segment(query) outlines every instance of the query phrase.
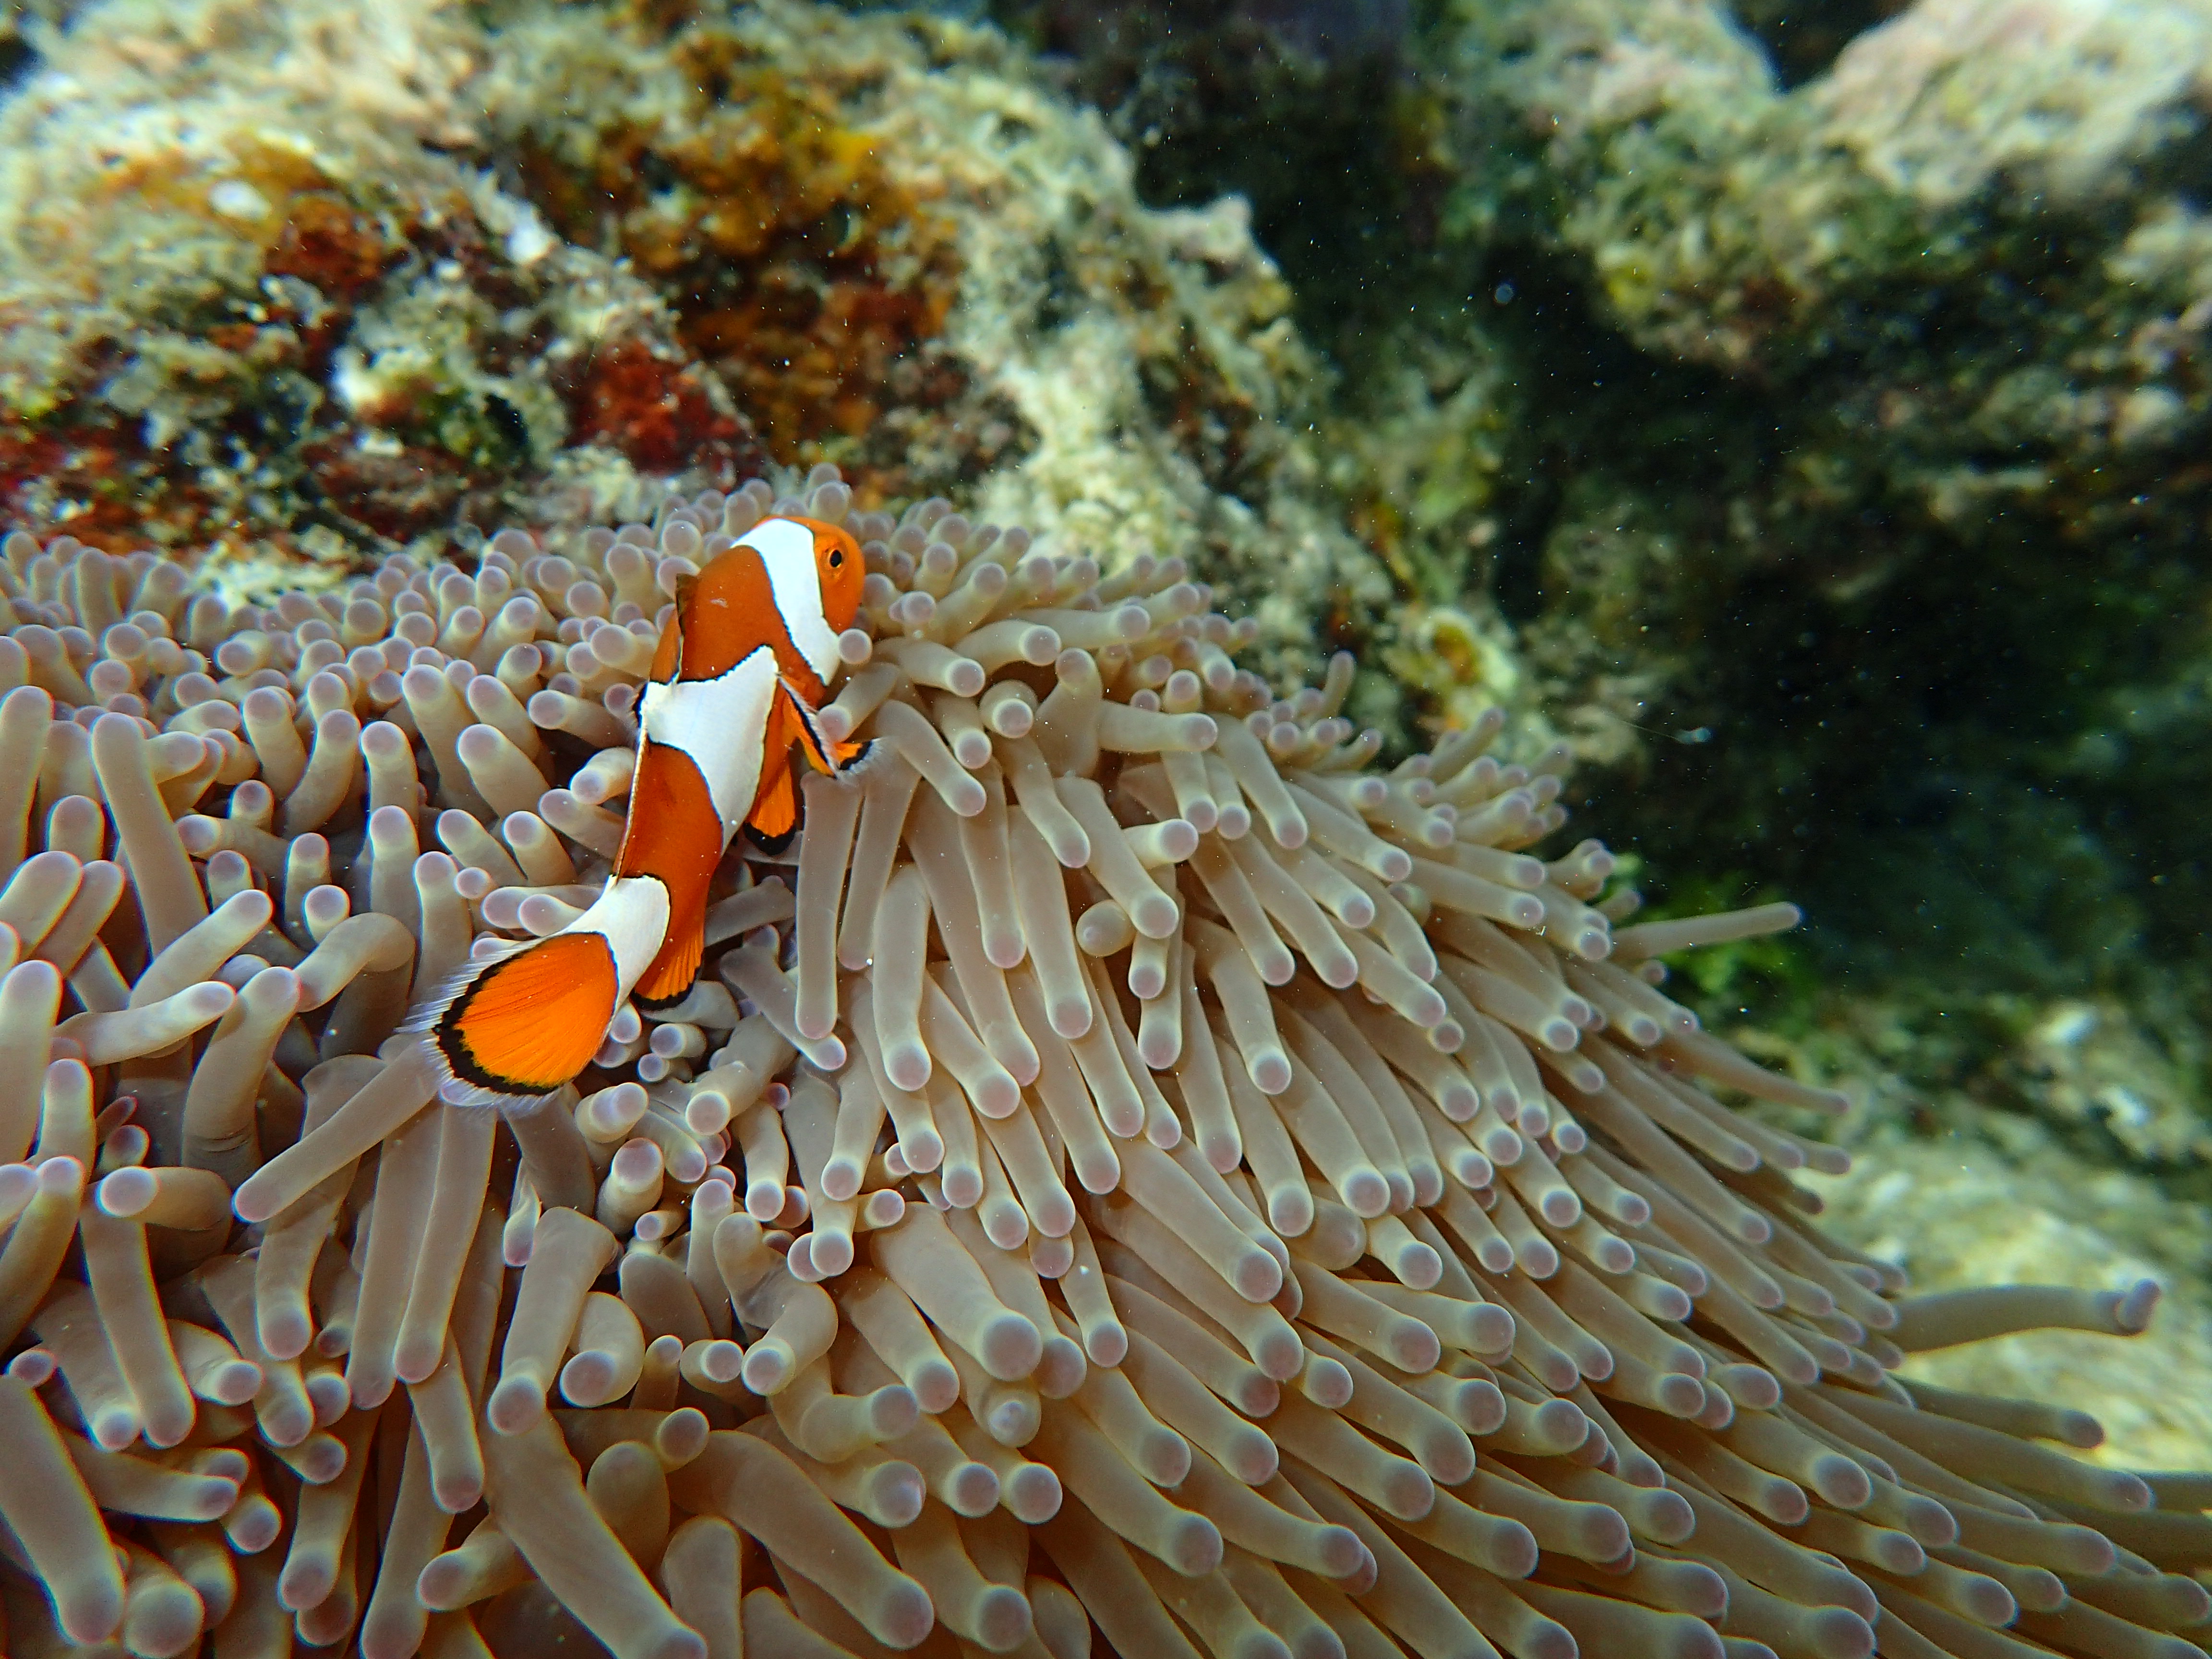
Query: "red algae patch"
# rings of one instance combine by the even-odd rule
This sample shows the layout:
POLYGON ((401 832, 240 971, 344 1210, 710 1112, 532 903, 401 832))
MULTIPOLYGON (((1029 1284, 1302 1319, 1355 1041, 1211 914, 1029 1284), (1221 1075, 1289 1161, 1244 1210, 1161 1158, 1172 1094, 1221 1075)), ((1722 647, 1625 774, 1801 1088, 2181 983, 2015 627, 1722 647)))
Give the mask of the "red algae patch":
POLYGON ((641 473, 728 488, 762 459, 728 392, 692 359, 650 289, 607 259, 564 244, 483 172, 457 87, 481 61, 477 43, 444 18, 406 13, 374 40, 272 15, 147 18, 118 11, 86 16, 6 111, 8 167, 0 184, 0 515, 120 552, 149 544, 339 565, 444 538, 456 525, 517 515, 542 502, 616 511, 641 473))
POLYGON ((670 473, 696 464, 702 454, 728 468, 750 452, 746 426, 713 398, 708 373, 677 355, 659 353, 643 341, 628 339, 592 351, 568 400, 575 441, 609 443, 643 471, 670 473))
POLYGON ((952 307, 960 271, 951 222, 887 167, 878 141, 839 105, 840 88, 785 73, 724 26, 696 24, 669 42, 665 61, 684 88, 683 103, 653 123, 622 106, 580 117, 586 133, 533 135, 522 144, 522 172, 532 198, 559 230, 580 244, 616 247, 669 299, 684 342, 726 378, 779 461, 813 459, 825 436, 861 437, 893 404, 944 399, 963 383, 957 365, 931 351, 952 307))

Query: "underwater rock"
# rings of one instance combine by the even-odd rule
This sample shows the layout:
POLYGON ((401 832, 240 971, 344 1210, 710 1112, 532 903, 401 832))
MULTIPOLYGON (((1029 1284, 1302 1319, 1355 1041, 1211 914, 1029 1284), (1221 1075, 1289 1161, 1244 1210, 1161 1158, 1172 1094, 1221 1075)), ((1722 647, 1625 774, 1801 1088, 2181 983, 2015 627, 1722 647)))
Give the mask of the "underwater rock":
MULTIPOLYGON (((1722 3, 1501 3, 1459 5, 1437 38, 1451 56, 1431 86, 1450 104, 1455 177, 1443 234, 1475 292, 1521 290, 1519 314, 1500 303, 1488 318, 1539 439, 1502 465, 1541 599, 1522 598, 1537 669, 1556 697, 1607 711, 1615 748, 1649 750, 1631 723, 1694 728, 1775 700, 1730 670, 1742 638, 1818 636, 1795 682, 1899 672, 1895 695, 1812 696, 1827 725, 1777 708, 1808 770, 1864 728, 1851 704, 1888 711, 1912 695, 1984 710, 2050 698, 2063 661, 2073 726, 2032 711, 2014 749, 2059 744, 2095 716, 2081 689, 2180 674, 2203 653, 2203 579, 2190 565, 2212 482, 2196 464, 2212 404, 2197 364, 2212 310, 2212 234, 2197 180, 2212 18, 2192 4, 2052 7, 1989 0, 1813 9, 1838 52, 1784 87, 1766 43, 1722 3), (2102 601, 2112 583, 2160 596, 2147 606, 2102 601), (1513 477, 1526 459, 1560 478, 1552 489, 1513 477), (1547 413, 1547 386, 1566 382, 1571 413, 1547 413), (1957 666, 1948 677, 1912 668, 1916 658, 1957 666)), ((1747 21, 1774 33, 1773 8, 1749 8, 1747 21)))
POLYGON ((261 558, 322 560, 340 574, 361 562, 551 495, 608 510, 646 470, 684 465, 730 485, 761 456, 726 392, 682 355, 655 295, 611 261, 551 236, 537 213, 465 159, 475 137, 463 85, 482 61, 482 38, 449 8, 386 7, 367 31, 349 9, 210 2, 182 7, 116 4, 83 10, 6 106, 0 206, 0 490, 13 517, 113 545, 215 546, 249 581, 261 558), (684 456, 641 434, 641 409, 684 432, 684 456))
POLYGON ((1388 577, 1332 513, 1310 422, 1325 384, 1288 313, 1291 296, 1234 199, 1156 212, 1139 204, 1130 157, 1094 115, 1050 93, 1030 60, 995 31, 929 15, 845 15, 832 8, 784 4, 706 14, 662 31, 591 8, 522 14, 478 87, 494 149, 516 158, 524 187, 567 234, 621 252, 665 295, 687 341, 740 395, 778 460, 836 463, 865 500, 972 488, 979 510, 1024 521, 1069 552, 1091 552, 1109 567, 1136 549, 1188 559, 1252 610, 1279 665, 1311 665, 1389 599, 1388 577))
POLYGON ((1819 76, 1785 92, 1763 46, 1717 3, 1516 5, 1464 6, 1457 70, 1467 176, 1450 212, 1461 225, 1520 214, 1570 257, 1608 320, 1644 349, 1804 396, 1830 448, 1862 453, 1886 485, 1947 524, 2012 507, 2088 516, 2081 530, 2142 527, 2179 503, 2130 514, 2125 499, 2142 480, 2162 480, 2203 428, 2207 403, 2191 367, 2191 346, 2212 316, 2204 261, 2209 235, 2189 169, 2203 119, 2193 99, 2212 66, 2212 18, 2191 5, 2045 7, 2006 0, 1926 0, 1856 36, 1819 76), (1490 149, 1537 162, 1521 173, 1490 149))
POLYGON ((362 32, 348 6, 214 0, 176 9, 116 0, 80 12, 6 110, 0 212, 0 496, 22 521, 119 548, 141 540, 349 562, 438 540, 451 525, 627 515, 665 482, 726 489, 761 459, 842 464, 866 500, 979 487, 985 511, 1021 517, 1072 552, 1190 557, 1246 596, 1281 666, 1308 665, 1388 597, 1388 577, 1328 511, 1308 408, 1321 382, 1287 312, 1289 294, 1234 201, 1158 213, 1139 205, 1127 153, 993 30, 781 3, 667 21, 628 7, 387 8, 362 32))
POLYGON ((2118 1170, 2088 1171, 2059 1139, 2018 1131, 1980 1143, 1966 1133, 1929 1140, 1873 1124, 1853 1142, 1855 1169, 1844 1177, 1809 1179, 1830 1206, 1822 1218, 1868 1249, 1899 1259, 1920 1282, 1944 1285, 2002 1281, 2027 1267, 2087 1285, 2151 1273, 2172 1288, 2148 1341, 2157 1355, 2145 1364, 2133 1352, 2119 1364, 2110 1348, 2062 1334, 2031 1344, 2010 1339, 1912 1358, 1902 1373, 1946 1387, 2004 1396, 2093 1399, 2111 1438, 2091 1454, 2100 1461, 2164 1465, 2191 1460, 2212 1437, 2212 1419, 2201 1389, 2166 1385, 2160 1377, 2203 1376, 2212 1365, 2212 1308, 2203 1286, 2209 1237, 2201 1204, 2167 1196, 2153 1180, 2118 1170))
MULTIPOLYGON (((1325 341, 1347 373, 1328 421, 1332 482, 1397 583, 1398 630, 1381 651, 1421 711, 1455 718, 1492 700, 1542 711, 1583 757, 1589 804, 1657 870, 1746 894, 1765 880, 1863 924, 1818 934, 1820 966, 1849 988, 1915 978, 1936 994, 2144 1005, 2160 984, 2199 985, 2212 896, 2188 806, 2210 787, 2212 595, 2197 550, 2212 479, 2198 464, 2209 404, 2197 365, 2212 289, 2198 180, 2209 19, 2194 5, 1470 3, 1422 15, 1388 118, 1441 137, 1407 165, 1449 173, 1442 213, 1366 255, 1367 312, 1325 341)), ((2131 1040, 2188 1054, 2212 1006, 2193 988, 2131 1040)), ((2179 1109, 2204 1117, 2203 1085, 2185 1063, 2179 1109)), ((2008 1070, 1999 1042, 1977 1063, 2008 1070)))

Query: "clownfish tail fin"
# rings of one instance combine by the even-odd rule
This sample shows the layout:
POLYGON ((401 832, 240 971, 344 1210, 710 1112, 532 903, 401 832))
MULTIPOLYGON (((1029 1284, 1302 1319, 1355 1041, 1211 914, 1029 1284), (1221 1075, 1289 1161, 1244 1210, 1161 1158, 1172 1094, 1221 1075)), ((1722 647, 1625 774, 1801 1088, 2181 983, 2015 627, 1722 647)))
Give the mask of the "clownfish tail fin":
POLYGON ((592 932, 565 931, 533 942, 479 941, 475 957, 412 1010, 399 1030, 422 1036, 432 1061, 444 1075, 439 1097, 448 1103, 530 1110, 558 1091, 589 1066, 618 1006, 616 962, 604 936, 592 932))

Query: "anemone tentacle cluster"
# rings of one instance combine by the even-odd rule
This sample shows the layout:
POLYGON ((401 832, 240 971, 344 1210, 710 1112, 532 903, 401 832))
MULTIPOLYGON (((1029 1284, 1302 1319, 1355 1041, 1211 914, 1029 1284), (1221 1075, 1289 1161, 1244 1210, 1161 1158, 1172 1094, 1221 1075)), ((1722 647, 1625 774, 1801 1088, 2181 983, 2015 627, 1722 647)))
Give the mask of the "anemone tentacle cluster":
POLYGON ((1788 906, 1640 925, 1601 844, 1531 852, 1561 827, 1562 754, 1503 765, 1493 718, 1389 770, 1338 710, 1351 667, 1282 699, 1235 661, 1248 636, 1172 559, 1101 572, 927 501, 892 520, 821 469, 781 500, 767 483, 666 504, 648 525, 491 538, 469 569, 396 560, 343 590, 233 605, 162 558, 8 538, 0 576, 15 623, 0 650, 0 1599, 21 1651, 256 1656, 347 1644, 368 1659, 607 1650, 624 1659, 963 1653, 1648 1659, 2201 1654, 2176 1633, 2212 1613, 2212 1476, 2124 1474, 2066 1455, 2099 1437, 2081 1413, 1900 1382, 1906 1352, 2038 1326, 2139 1332, 2156 1293, 2013 1287, 1911 1298, 1899 1272, 1823 1234, 1793 1171, 1841 1159, 1728 1097, 1821 1111, 1840 1097, 1757 1067, 1663 991, 1665 955, 1791 924, 1788 906), (787 855, 730 854, 696 988, 657 1017, 623 1010, 580 1084, 526 1115, 448 1105, 404 1017, 487 939, 550 933, 589 903, 618 844, 640 688, 676 582, 772 511, 847 523, 872 572, 825 731, 877 744, 858 779, 808 778, 804 830, 787 855))

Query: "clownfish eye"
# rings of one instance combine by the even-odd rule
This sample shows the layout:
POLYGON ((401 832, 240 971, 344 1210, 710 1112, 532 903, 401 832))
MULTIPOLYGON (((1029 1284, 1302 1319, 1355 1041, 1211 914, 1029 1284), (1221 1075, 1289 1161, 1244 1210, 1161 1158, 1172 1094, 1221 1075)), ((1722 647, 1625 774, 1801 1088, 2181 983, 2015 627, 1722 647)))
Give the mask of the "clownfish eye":
POLYGON ((841 550, 833 549, 829 556, 829 564, 833 569, 842 567, 843 561, 843 555, 841 550))

